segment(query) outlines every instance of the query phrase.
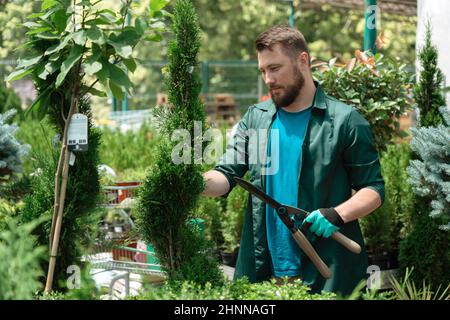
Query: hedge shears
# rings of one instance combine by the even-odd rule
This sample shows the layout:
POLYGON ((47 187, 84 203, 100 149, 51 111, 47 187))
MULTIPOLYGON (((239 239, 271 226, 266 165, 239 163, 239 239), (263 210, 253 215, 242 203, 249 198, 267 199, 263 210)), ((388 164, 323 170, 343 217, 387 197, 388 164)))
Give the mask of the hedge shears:
MULTIPOLYGON (((327 265, 322 260, 304 234, 294 225, 294 221, 290 217, 290 215, 300 215, 304 220, 310 213, 302 209, 286 205, 281 204, 268 195, 260 189, 249 182, 238 177, 233 177, 237 184, 273 208, 283 222, 291 232, 294 239, 298 245, 316 267, 322 276, 327 279, 331 278, 331 272, 327 265)), ((353 253, 358 254, 361 252, 361 248, 359 244, 345 236, 336 230, 330 237, 353 253)))

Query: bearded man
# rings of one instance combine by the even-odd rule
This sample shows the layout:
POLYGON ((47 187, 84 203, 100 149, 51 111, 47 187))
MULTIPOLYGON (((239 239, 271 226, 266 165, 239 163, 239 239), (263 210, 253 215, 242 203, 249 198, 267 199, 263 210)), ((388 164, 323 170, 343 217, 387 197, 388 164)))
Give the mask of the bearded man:
POLYGON ((206 186, 203 196, 227 196, 236 185, 233 177, 242 177, 249 171, 249 181, 280 203, 300 208, 312 213, 304 221, 294 216, 295 222, 303 231, 319 255, 332 272, 332 278, 325 279, 297 245, 289 231, 274 210, 256 197, 249 197, 244 219, 244 225, 234 278, 246 276, 252 283, 273 278, 299 279, 312 288, 312 292, 330 291, 344 295, 350 294, 360 281, 367 278, 367 257, 358 220, 372 212, 382 204, 384 199, 384 183, 381 173, 379 159, 369 124, 354 108, 327 95, 319 84, 313 80, 308 47, 303 35, 296 29, 285 26, 275 26, 260 34, 255 41, 259 69, 270 93, 271 99, 250 107, 238 125, 238 130, 214 169, 203 174, 206 186), (350 252, 329 237, 337 230, 358 243, 363 250, 359 255, 350 252), (268 131, 257 139, 249 138, 248 131, 261 133, 268 131), (249 161, 262 151, 264 161, 249 161), (271 170, 266 169, 269 158, 271 170))

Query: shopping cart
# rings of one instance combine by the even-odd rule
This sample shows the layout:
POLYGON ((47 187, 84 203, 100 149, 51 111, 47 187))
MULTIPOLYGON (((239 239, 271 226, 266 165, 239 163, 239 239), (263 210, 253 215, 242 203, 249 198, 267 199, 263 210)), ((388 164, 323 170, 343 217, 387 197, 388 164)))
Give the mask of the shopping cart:
POLYGON ((151 246, 138 238, 135 225, 131 216, 131 212, 137 188, 139 188, 140 182, 128 182, 124 183, 118 183, 114 186, 110 186, 104 187, 105 196, 106 202, 99 207, 104 208, 109 214, 112 213, 113 219, 104 219, 101 224, 99 235, 88 254, 82 258, 89 264, 92 270, 91 275, 95 279, 99 274, 108 272, 112 275, 107 279, 109 290, 109 296, 113 298, 116 285, 120 279, 124 283, 119 291, 124 292, 125 296, 130 295, 130 284, 132 280, 140 282, 145 281, 157 285, 163 283, 166 277, 151 246))

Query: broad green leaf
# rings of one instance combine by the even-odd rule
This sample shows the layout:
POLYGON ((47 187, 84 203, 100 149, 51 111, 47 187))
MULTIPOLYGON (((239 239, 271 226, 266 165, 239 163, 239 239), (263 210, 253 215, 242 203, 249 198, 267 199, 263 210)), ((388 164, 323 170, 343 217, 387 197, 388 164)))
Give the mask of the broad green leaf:
POLYGON ((43 56, 44 55, 40 55, 36 56, 33 56, 28 58, 20 59, 18 65, 17 64, 17 69, 22 69, 36 64, 40 61, 43 56))
POLYGON ((41 64, 36 67, 36 72, 39 78, 44 79, 42 80, 46 80, 46 79, 48 75, 48 71, 46 70, 45 69, 45 65, 41 64))
POLYGON ((49 57, 49 61, 56 61, 60 59, 60 57, 59 53, 55 53, 53 54, 49 57))
POLYGON ((33 72, 34 70, 34 68, 29 68, 27 69, 23 69, 17 70, 11 73, 6 79, 7 82, 10 82, 18 80, 33 72))
POLYGON ((96 96, 103 97, 107 97, 107 94, 104 92, 93 87, 91 88, 84 85, 82 87, 82 92, 89 93, 96 96))
POLYGON ((95 60, 91 61, 88 60, 84 65, 83 63, 84 69, 84 71, 89 75, 93 75, 102 69, 102 65, 100 62, 96 61, 95 60))
POLYGON ((136 45, 141 38, 141 37, 136 31, 134 27, 125 27, 124 31, 119 34, 120 35, 112 34, 110 35, 109 40, 118 43, 128 44, 128 45, 132 46, 136 45))
POLYGON ((83 0, 81 1, 75 5, 80 6, 91 7, 93 5, 90 2, 90 0, 83 0))
POLYGON ((53 40, 61 38, 60 37, 60 35, 55 34, 48 32, 43 32, 45 33, 40 33, 35 36, 38 38, 49 40, 53 40))
POLYGON ((117 85, 110 79, 108 82, 109 86, 110 89, 114 97, 115 97, 120 100, 123 100, 125 96, 124 92, 121 87, 117 85))
POLYGON ((44 16, 44 12, 37 12, 39 13, 34 13, 26 17, 28 19, 26 20, 30 20, 41 17, 43 14, 44 16))
POLYGON ((171 1, 169 0, 151 0, 150 3, 150 15, 152 16, 154 12, 160 11, 162 9, 171 1))
POLYGON ((50 75, 57 71, 58 70, 60 66, 59 63, 52 61, 50 62, 49 62, 40 68, 38 70, 38 77, 44 80, 46 80, 48 75, 50 75))
POLYGON ((48 22, 47 19, 51 16, 58 10, 59 10, 59 5, 58 7, 54 7, 52 8, 39 18, 44 22, 48 22))
POLYGON ((68 57, 63 63, 61 67, 61 71, 57 77, 55 85, 57 89, 63 82, 65 78, 68 73, 78 60, 82 57, 83 51, 83 47, 81 46, 75 45, 72 49, 68 57))
POLYGON ((23 26, 31 29, 32 28, 37 28, 42 26, 42 25, 36 22, 30 21, 25 23, 24 22, 23 26))
POLYGON ((110 41, 107 42, 112 45, 114 48, 117 54, 124 58, 124 59, 128 59, 131 57, 132 53, 132 48, 130 45, 123 43, 118 43, 110 41))
POLYGON ((82 46, 86 43, 87 38, 85 30, 79 30, 73 34, 73 39, 76 44, 82 46))
POLYGON ((52 54, 61 50, 66 47, 70 40, 72 39, 73 35, 74 34, 69 34, 64 37, 64 38, 60 43, 53 46, 49 48, 45 51, 44 55, 47 55, 52 54))
POLYGON ((118 86, 127 88, 127 89, 132 86, 132 84, 125 72, 121 69, 115 65, 108 63, 106 66, 108 69, 110 77, 110 81, 114 82, 118 86))
POLYGON ((108 14, 112 16, 116 17, 116 12, 112 11, 114 10, 106 9, 100 9, 102 10, 98 10, 97 13, 97 14, 101 14, 103 13, 108 14))
POLYGON ((112 24, 116 23, 118 20, 118 18, 116 16, 109 12, 104 12, 100 14, 99 17, 108 22, 112 24))
POLYGON ((97 25, 95 26, 104 25, 111 25, 111 23, 107 20, 103 18, 99 17, 98 18, 86 20, 88 21, 84 22, 88 25, 97 25))
POLYGON ((108 63, 104 61, 100 61, 102 64, 102 69, 100 70, 95 74, 99 81, 106 87, 107 87, 107 81, 110 75, 109 73, 109 69, 106 67, 108 63))
POLYGON ((105 44, 105 38, 102 32, 97 26, 93 25, 92 24, 91 28, 86 31, 86 35, 90 41, 91 40, 94 43, 101 45, 105 44))
POLYGON ((44 26, 42 27, 34 29, 29 30, 31 31, 26 32, 26 35, 31 35, 40 34, 47 31, 51 31, 51 28, 47 27, 48 26, 44 26))
POLYGON ((142 35, 140 36, 144 35, 145 32, 148 26, 144 19, 137 17, 135 21, 135 27, 137 34, 142 35))
POLYGON ((123 60, 123 64, 127 67, 130 72, 134 73, 137 67, 135 59, 131 58, 129 59, 125 59, 123 60))
POLYGON ((56 0, 43 0, 42 3, 42 10, 46 10, 58 4, 58 1, 56 0))
POLYGON ((66 10, 62 9, 58 9, 60 10, 56 11, 52 18, 52 20, 54 24, 56 27, 57 31, 61 33, 65 30, 67 26, 67 22, 69 17, 66 13, 66 10))

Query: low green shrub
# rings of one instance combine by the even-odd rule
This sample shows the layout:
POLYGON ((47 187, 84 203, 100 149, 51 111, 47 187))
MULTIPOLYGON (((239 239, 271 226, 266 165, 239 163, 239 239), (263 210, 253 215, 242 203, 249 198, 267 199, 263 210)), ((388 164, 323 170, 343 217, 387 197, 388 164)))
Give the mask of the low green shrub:
POLYGON ((399 242, 405 238, 412 228, 411 223, 412 211, 414 210, 413 203, 414 199, 406 170, 408 166, 411 155, 411 151, 408 143, 403 143, 396 145, 389 145, 386 151, 381 154, 381 165, 382 175, 384 179, 386 192, 384 202, 382 206, 369 215, 360 220, 362 230, 367 248, 376 254, 389 250, 398 251, 399 242))
POLYGON ((395 60, 384 58, 382 54, 376 54, 373 58, 373 65, 356 61, 351 69, 351 64, 345 66, 337 65, 335 58, 331 60, 325 71, 315 71, 314 76, 324 88, 327 93, 339 100, 355 107, 364 116, 371 126, 376 147, 380 151, 386 150, 386 146, 392 143, 395 138, 404 136, 399 127, 399 117, 411 108, 408 93, 410 86, 410 76, 405 70, 405 65, 401 65, 395 60))
POLYGON ((201 218, 205 221, 205 234, 207 238, 214 243, 216 251, 218 251, 223 247, 225 240, 224 241, 223 226, 224 221, 223 212, 223 202, 227 203, 225 198, 201 197, 196 211, 196 215, 201 218))
POLYGON ((230 193, 227 198, 226 210, 224 213, 222 222, 224 239, 225 240, 224 247, 225 251, 232 252, 239 246, 243 227, 245 210, 247 203, 248 196, 248 192, 244 189, 240 187, 235 187, 230 193))
POLYGON ((301 280, 297 280, 293 283, 287 283, 277 286, 275 280, 258 283, 251 283, 244 277, 232 282, 227 280, 222 286, 213 285, 208 282, 204 287, 192 282, 184 282, 180 283, 175 287, 168 285, 158 288, 153 288, 144 294, 134 299, 145 300, 332 300, 336 298, 336 294, 324 292, 320 294, 309 294, 310 288, 302 284, 301 280))
POLYGON ((12 300, 33 299, 35 292, 41 289, 42 285, 38 280, 44 273, 39 263, 45 258, 45 247, 35 245, 36 237, 32 235, 32 231, 42 222, 42 218, 29 223, 23 224, 19 224, 17 218, 12 218, 5 221, 4 229, 0 231, 0 300, 12 300))
POLYGON ((415 203, 415 210, 417 211, 411 233, 400 243, 399 262, 399 267, 405 277, 407 268, 414 268, 414 272, 409 278, 419 286, 425 281, 435 290, 441 285, 450 283, 450 239, 448 231, 440 230, 439 225, 443 222, 438 219, 432 218, 427 215, 429 208, 425 206, 421 199, 417 199, 415 203))

